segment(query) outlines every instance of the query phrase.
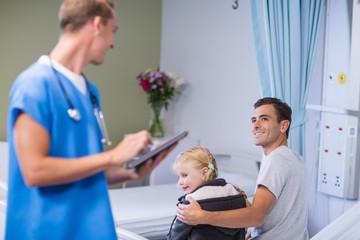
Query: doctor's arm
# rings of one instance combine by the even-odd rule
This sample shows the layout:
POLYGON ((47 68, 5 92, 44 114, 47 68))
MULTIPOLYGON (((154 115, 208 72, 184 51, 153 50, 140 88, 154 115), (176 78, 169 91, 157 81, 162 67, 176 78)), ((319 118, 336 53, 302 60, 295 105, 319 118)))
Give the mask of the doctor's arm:
POLYGON ((179 204, 177 211, 177 216, 179 220, 189 225, 208 224, 216 226, 231 228, 239 228, 254 227, 262 225, 263 221, 270 211, 276 202, 276 197, 264 186, 260 185, 257 189, 251 207, 232 210, 222 211, 208 211, 202 210, 199 204, 195 200, 191 198, 189 199, 190 203, 189 205, 185 205, 179 204))
POLYGON ((129 135, 113 149, 106 152, 74 159, 57 158, 48 156, 50 145, 50 136, 47 130, 28 115, 22 112, 17 118, 14 128, 14 137, 16 152, 18 156, 20 168, 25 181, 28 186, 47 186, 72 182, 102 171, 114 166, 119 166, 131 159, 139 152, 147 147, 151 142, 151 137, 147 131, 143 131, 129 135))

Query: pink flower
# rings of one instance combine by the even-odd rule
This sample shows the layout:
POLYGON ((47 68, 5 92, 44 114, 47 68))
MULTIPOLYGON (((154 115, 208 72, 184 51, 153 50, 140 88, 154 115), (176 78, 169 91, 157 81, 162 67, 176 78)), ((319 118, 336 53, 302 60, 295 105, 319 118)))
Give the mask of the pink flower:
POLYGON ((147 79, 143 80, 142 80, 140 84, 141 84, 141 86, 146 93, 148 90, 149 90, 150 86, 149 80, 147 79))
POLYGON ((148 103, 152 104, 160 102, 164 105, 166 110, 170 100, 172 100, 176 93, 175 82, 178 79, 173 75, 169 76, 166 72, 163 72, 158 69, 154 71, 150 69, 148 69, 143 72, 138 74, 136 78, 139 82, 139 84, 142 88, 147 94, 148 98, 148 103))

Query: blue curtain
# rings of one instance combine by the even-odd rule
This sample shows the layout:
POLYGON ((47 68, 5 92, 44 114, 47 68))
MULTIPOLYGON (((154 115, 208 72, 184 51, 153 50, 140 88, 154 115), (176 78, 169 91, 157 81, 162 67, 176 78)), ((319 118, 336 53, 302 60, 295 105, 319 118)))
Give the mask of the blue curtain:
POLYGON ((291 107, 293 111, 291 131, 289 137, 289 144, 291 148, 303 155, 305 154, 305 138, 306 106, 309 84, 311 78, 315 47, 322 13, 324 8, 324 0, 249 0, 250 4, 253 32, 256 49, 256 53, 263 97, 269 96, 279 98, 288 103, 291 107))

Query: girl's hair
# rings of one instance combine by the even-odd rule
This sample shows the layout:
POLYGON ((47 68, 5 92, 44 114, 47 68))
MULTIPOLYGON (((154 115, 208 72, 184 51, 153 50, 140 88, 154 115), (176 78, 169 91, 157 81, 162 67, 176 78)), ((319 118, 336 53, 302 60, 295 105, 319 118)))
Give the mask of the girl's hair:
POLYGON ((201 169, 205 167, 206 167, 210 170, 205 173, 204 179, 204 183, 217 178, 218 176, 218 171, 216 161, 213 156, 207 148, 201 147, 193 147, 184 151, 177 156, 173 164, 173 171, 176 172, 178 165, 183 163, 190 162, 194 165, 195 168, 200 170, 201 169))
POLYGON ((64 0, 61 5, 59 13, 60 28, 62 31, 67 30, 74 32, 78 30, 84 26, 87 22, 89 20, 96 16, 101 16, 102 24, 107 25, 107 20, 113 18, 114 6, 114 0, 64 0))

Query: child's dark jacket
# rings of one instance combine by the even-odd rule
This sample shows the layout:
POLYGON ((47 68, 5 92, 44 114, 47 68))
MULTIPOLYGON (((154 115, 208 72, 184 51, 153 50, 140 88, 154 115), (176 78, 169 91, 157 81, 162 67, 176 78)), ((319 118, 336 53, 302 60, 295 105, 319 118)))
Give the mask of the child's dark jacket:
MULTIPOLYGON (((241 191, 230 184, 226 183, 225 179, 218 178, 207 183, 194 190, 191 194, 198 202, 203 210, 212 211, 219 211, 243 208, 247 206, 247 201, 245 193, 241 191)), ((198 225, 194 226, 188 225, 180 221, 175 217, 167 237, 167 240, 185 240, 189 239, 194 240, 232 240, 245 239, 245 228, 240 228, 235 229, 206 225, 198 225)), ((185 199, 186 195, 179 198, 179 203, 186 204, 190 203, 185 199)))

